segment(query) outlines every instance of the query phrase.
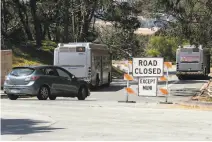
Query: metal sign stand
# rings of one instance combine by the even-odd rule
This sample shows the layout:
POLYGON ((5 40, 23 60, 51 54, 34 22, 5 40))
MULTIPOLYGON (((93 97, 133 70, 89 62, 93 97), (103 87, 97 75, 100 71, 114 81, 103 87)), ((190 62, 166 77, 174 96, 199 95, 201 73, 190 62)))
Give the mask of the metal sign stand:
MULTIPOLYGON (((129 101, 129 95, 127 91, 126 92, 126 100, 124 101, 117 101, 120 103, 137 103, 134 101, 129 101)), ((129 64, 129 60, 128 62, 128 68, 127 72, 129 76, 130 72, 130 68, 129 70, 130 67, 129 64)), ((127 80, 127 88, 129 88, 129 80, 127 80)))
POLYGON ((168 94, 166 94, 166 97, 165 102, 160 102, 160 104, 174 104, 172 102, 168 102, 168 96, 170 95, 169 86, 168 88, 169 75, 169 69, 166 65, 167 72, 166 73, 166 79, 167 77, 166 82, 166 87, 168 94))

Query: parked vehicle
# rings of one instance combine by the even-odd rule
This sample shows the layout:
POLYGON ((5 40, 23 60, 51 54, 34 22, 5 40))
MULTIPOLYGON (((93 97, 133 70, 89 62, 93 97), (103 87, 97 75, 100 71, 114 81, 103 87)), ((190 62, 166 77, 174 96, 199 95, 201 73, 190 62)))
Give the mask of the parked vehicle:
POLYGON ((210 72, 210 51, 206 48, 202 48, 202 46, 197 47, 189 45, 187 45, 182 48, 178 48, 176 52, 176 63, 177 69, 176 67, 177 72, 176 74, 180 80, 182 80, 186 77, 191 76, 199 76, 208 77, 208 75, 210 72))
POLYGON ((88 83, 75 77, 75 76, 66 70, 60 67, 56 66, 31 66, 27 67, 17 67, 13 68, 6 78, 5 82, 4 83, 4 91, 8 96, 8 98, 12 100, 16 100, 19 96, 24 95, 36 96, 40 100, 47 100, 48 98, 51 100, 55 100, 57 96, 68 97, 77 97, 79 101, 80 100, 83 100, 90 95, 90 91, 88 85, 88 83))
POLYGON ((54 65, 56 65, 62 67, 66 69, 77 77, 89 82, 90 86, 93 87, 97 87, 106 84, 109 86, 112 80, 112 62, 111 58, 110 53, 106 45, 101 44, 87 43, 59 43, 57 48, 55 48, 54 53, 54 65))
POLYGON ((1 59, 0 57, 1 65, 1 89, 3 89, 3 85, 5 80, 5 76, 12 70, 12 50, 1 50, 1 59))

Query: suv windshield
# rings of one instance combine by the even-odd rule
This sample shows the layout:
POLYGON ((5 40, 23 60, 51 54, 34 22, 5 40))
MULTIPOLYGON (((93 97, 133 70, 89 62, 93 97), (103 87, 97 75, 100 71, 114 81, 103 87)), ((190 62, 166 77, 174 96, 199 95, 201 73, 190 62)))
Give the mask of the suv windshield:
POLYGON ((33 73, 34 71, 34 69, 28 68, 16 68, 12 70, 10 74, 14 76, 27 76, 33 73))

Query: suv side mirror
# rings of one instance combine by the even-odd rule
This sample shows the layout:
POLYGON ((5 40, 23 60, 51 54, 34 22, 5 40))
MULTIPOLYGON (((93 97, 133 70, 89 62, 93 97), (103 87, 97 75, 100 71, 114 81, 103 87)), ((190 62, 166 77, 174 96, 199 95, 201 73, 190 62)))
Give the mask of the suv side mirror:
POLYGON ((76 78, 73 74, 72 79, 74 81, 76 81, 76 78))

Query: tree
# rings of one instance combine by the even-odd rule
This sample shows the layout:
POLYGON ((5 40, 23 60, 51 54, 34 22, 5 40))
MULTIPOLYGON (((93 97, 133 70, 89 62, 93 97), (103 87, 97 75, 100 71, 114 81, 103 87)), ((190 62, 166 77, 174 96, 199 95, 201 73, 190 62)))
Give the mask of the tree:
MULTIPOLYGON (((180 44, 181 42, 180 38, 173 37, 167 36, 154 36, 152 37, 151 37, 147 47, 146 50, 146 54, 147 56, 158 57, 164 57, 165 61, 175 61, 176 54, 176 50, 180 44)), ((184 40, 183 43, 183 45, 188 43, 188 41, 184 40)))
MULTIPOLYGON (((1 21, 1 41, 2 49, 6 48, 10 48, 11 43, 12 44, 15 44, 22 40, 25 40, 24 32, 21 26, 21 22, 18 16, 18 10, 14 2, 12 1, 3 0, 1 3, 1 14, 2 12, 1 21), (8 45, 10 46, 7 46, 8 45)), ((30 36, 32 35, 28 34, 29 36, 29 38, 31 38, 30 36)))
POLYGON ((212 26, 211 28, 212 20, 212 12, 211 8, 212 4, 211 0, 200 0, 202 1, 194 0, 157 0, 159 8, 165 13, 172 15, 177 19, 177 23, 171 24, 171 28, 175 30, 172 30, 165 33, 172 34, 173 36, 173 33, 179 37, 181 37, 189 40, 191 44, 202 44, 204 48, 205 47, 210 47, 212 44, 212 26))
MULTIPOLYGON (((1 4, 2 8, 2 37, 3 41, 15 41, 14 44, 30 46, 29 45, 35 46, 34 43, 35 43, 37 47, 42 49, 44 47, 44 43, 47 43, 46 40, 50 40, 56 42, 92 42, 97 39, 102 39, 107 36, 109 41, 102 40, 103 43, 107 43, 111 48, 114 53, 120 53, 117 51, 121 51, 120 57, 123 54, 127 56, 134 56, 138 55, 136 51, 140 51, 139 47, 140 45, 139 41, 134 33, 137 28, 140 27, 140 23, 137 18, 137 14, 141 12, 142 6, 146 7, 147 0, 142 0, 146 2, 145 3, 138 5, 138 2, 132 3, 123 2, 119 2, 111 0, 55 0, 51 1, 45 0, 27 0, 29 1, 21 0, 3 0, 1 4), (99 32, 95 27, 95 21, 99 19, 113 23, 113 28, 112 33, 107 34, 99 32)), ((12 42, 6 42, 9 43, 14 43, 12 42)))
POLYGON ((114 55, 118 55, 126 58, 130 58, 135 56, 136 50, 137 49, 139 45, 134 33, 135 30, 140 27, 140 23, 137 18, 135 7, 134 5, 130 5, 129 3, 125 2, 120 3, 114 2, 103 12, 97 13, 95 16, 100 19, 107 22, 111 23, 111 25, 108 29, 108 26, 104 27, 100 27, 99 37, 101 42, 108 45, 114 55))
POLYGON ((33 37, 30 29, 29 22, 29 16, 27 11, 27 7, 23 4, 26 4, 22 1, 17 0, 13 0, 14 4, 15 4, 15 8, 17 9, 19 17, 24 29, 26 36, 27 34, 27 39, 29 40, 33 40, 33 37))
POLYGON ((41 23, 37 13, 37 5, 36 0, 30 0, 31 16, 32 14, 33 23, 35 31, 35 34, 36 44, 38 47, 39 49, 41 46, 42 34, 41 23))

